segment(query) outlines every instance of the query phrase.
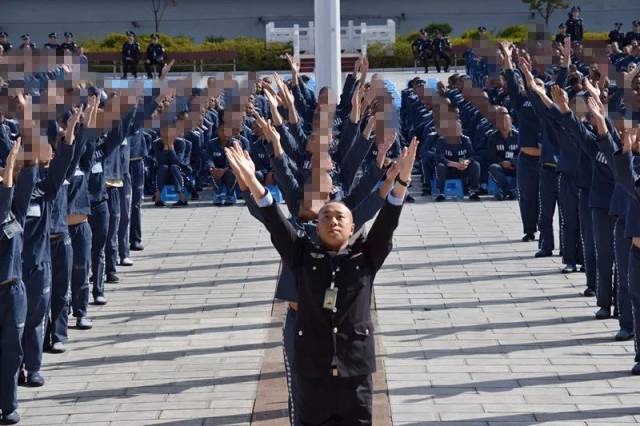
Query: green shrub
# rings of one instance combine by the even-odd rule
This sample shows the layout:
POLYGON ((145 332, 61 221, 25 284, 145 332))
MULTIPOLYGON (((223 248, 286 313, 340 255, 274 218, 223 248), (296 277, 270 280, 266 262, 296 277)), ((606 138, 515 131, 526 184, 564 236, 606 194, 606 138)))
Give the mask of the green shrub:
POLYGON ((498 33, 497 37, 501 39, 505 39, 517 43, 527 39, 529 35, 529 30, 527 25, 512 25, 505 28, 500 32, 498 33))
POLYGON ((584 35, 584 40, 590 40, 588 41, 595 40, 603 40, 608 41, 608 32, 585 32, 584 35))
POLYGON ((452 31, 452 28, 450 24, 446 23, 431 23, 425 27, 426 31, 430 34, 434 34, 436 31, 440 31, 444 33, 445 35, 449 35, 452 31))

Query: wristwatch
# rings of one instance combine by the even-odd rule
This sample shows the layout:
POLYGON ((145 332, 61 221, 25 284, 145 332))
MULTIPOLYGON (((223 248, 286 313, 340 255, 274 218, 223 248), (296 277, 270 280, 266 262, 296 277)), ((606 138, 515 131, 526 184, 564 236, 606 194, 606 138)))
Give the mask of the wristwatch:
POLYGON ((399 184, 403 186, 408 187, 411 182, 411 179, 407 180, 409 181, 404 181, 398 177, 397 176, 396 180, 399 184))

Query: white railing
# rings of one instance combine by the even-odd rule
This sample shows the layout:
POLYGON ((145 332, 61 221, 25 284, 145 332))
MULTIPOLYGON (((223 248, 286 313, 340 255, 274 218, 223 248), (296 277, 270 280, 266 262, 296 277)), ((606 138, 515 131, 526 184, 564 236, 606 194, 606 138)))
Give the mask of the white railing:
MULTIPOLYGON (((341 46, 345 53, 350 53, 355 54, 360 52, 366 56, 368 44, 379 42, 385 44, 391 44, 395 42, 396 34, 396 25, 393 20, 388 19, 386 25, 368 25, 363 22, 359 25, 355 25, 353 21, 348 21, 347 27, 341 27, 341 46)), ((301 27, 297 24, 290 28, 280 28, 276 27, 274 22, 270 22, 266 24, 266 40, 267 44, 276 42, 285 43, 292 43, 294 55, 298 59, 301 53, 309 54, 313 54, 315 50, 314 39, 314 22, 310 21, 307 27, 301 27)))

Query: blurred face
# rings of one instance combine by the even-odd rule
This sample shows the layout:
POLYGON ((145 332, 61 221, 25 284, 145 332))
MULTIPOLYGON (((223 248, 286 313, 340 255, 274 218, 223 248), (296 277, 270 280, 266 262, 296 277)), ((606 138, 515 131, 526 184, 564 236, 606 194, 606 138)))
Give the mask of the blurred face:
POLYGON ((353 218, 351 212, 343 203, 332 202, 324 205, 319 213, 317 229, 320 240, 329 249, 336 251, 346 246, 349 239, 353 234, 354 230, 353 218))
POLYGON ((49 43, 54 44, 58 41, 57 40, 55 37, 49 37, 49 43))
POLYGON ((133 43, 135 39, 134 38, 133 36, 128 36, 128 39, 129 43, 133 43))

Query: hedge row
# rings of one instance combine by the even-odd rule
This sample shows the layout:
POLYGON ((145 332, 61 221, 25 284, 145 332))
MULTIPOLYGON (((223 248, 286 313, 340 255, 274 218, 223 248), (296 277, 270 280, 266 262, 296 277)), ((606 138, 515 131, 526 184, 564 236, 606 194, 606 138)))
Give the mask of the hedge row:
MULTIPOLYGON (((160 34, 160 41, 165 47, 169 53, 178 51, 185 52, 214 50, 225 51, 233 51, 238 53, 237 69, 253 71, 286 69, 287 64, 280 56, 285 52, 292 52, 292 46, 288 44, 274 43, 267 47, 264 40, 243 37, 232 39, 216 38, 210 37, 201 43, 196 43, 192 38, 185 36, 171 36, 164 34, 160 34)), ((398 36, 394 45, 385 45, 381 43, 371 44, 368 49, 368 55, 371 67, 376 68, 412 67, 414 63, 411 44, 420 33, 414 32, 404 36, 398 36)), ((126 35, 119 33, 112 33, 99 40, 95 39, 80 40, 86 52, 119 52, 127 39, 126 35)), ((515 25, 506 28, 497 34, 489 36, 497 40, 506 39, 517 43, 522 41, 528 37, 528 28, 524 25, 515 25)), ((465 32, 458 37, 450 37, 450 41, 454 46, 461 45, 468 45, 471 40, 478 37, 477 28, 465 32)), ((584 40, 607 40, 607 33, 592 33, 586 32, 584 40)), ((150 41, 150 35, 139 35, 138 40, 144 52, 150 41)), ((429 27, 437 28, 450 33, 449 24, 433 24, 429 27)))

